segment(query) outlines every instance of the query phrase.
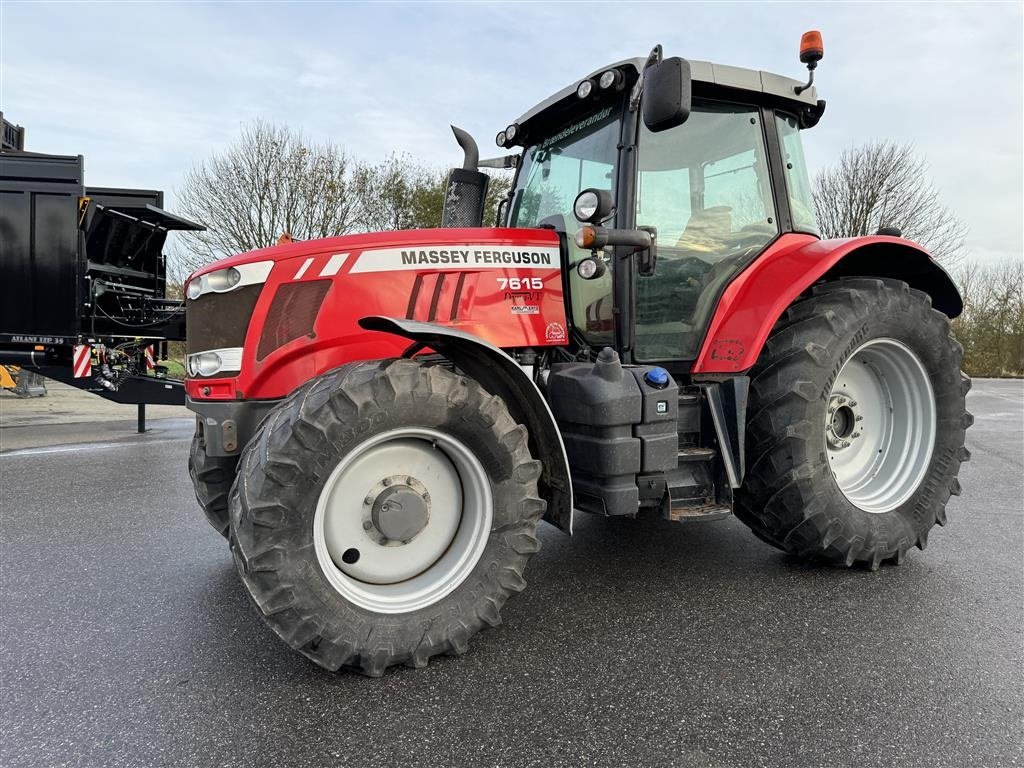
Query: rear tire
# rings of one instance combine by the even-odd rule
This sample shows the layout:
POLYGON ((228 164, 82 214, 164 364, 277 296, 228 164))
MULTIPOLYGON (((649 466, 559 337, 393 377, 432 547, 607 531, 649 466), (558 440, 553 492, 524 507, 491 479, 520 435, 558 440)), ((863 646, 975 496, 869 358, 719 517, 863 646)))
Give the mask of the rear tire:
POLYGON ((945 506, 951 494, 959 495, 959 464, 969 459, 964 432, 973 422, 964 402, 971 381, 961 373, 962 347, 949 336, 949 318, 931 307, 929 296, 897 280, 849 278, 819 285, 788 308, 774 328, 751 375, 746 443, 749 470, 736 498, 736 515, 762 540, 789 553, 848 567, 858 563, 875 569, 884 561, 902 562, 910 547, 925 548, 932 526, 946 523, 945 506), (847 397, 846 385, 869 396, 847 397))
POLYGON ((204 512, 211 526, 227 539, 229 525, 228 498, 230 490, 235 478, 239 456, 217 457, 207 455, 201 426, 197 423, 196 433, 191 444, 188 466, 197 500, 204 512))
POLYGON ((444 369, 405 359, 349 365, 323 375, 276 406, 243 452, 238 479, 230 494, 231 546, 242 579, 269 626, 287 643, 329 671, 348 666, 375 677, 394 664, 422 667, 437 653, 464 654, 470 638, 484 627, 500 624, 499 612, 509 595, 525 588, 523 569, 540 544, 534 533, 546 506, 536 491, 541 465, 529 455, 526 429, 513 421, 502 399, 487 393, 476 382, 444 369), (384 519, 389 499, 393 509, 407 516, 384 519))

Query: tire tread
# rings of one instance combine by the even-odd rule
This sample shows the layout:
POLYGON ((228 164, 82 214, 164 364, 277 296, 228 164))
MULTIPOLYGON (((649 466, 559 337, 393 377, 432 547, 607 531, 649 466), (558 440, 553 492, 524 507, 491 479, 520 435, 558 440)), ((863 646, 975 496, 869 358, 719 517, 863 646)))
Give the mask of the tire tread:
MULTIPOLYGON (((959 494, 958 469, 970 456, 965 447, 953 451, 924 482, 935 482, 929 516, 914 534, 896 536, 852 530, 837 510, 831 509, 823 491, 830 472, 814 442, 821 439, 820 430, 814 429, 810 414, 821 395, 816 380, 826 380, 843 352, 838 343, 850 333, 851 323, 873 314, 906 316, 906 321, 923 323, 936 338, 945 339, 944 357, 959 370, 963 348, 949 336, 949 318, 931 307, 930 297, 898 280, 856 277, 818 284, 794 302, 781 316, 751 372, 747 427, 748 471, 742 488, 736 493, 735 515, 766 543, 795 555, 849 567, 859 565, 875 570, 884 562, 902 563, 910 547, 926 548, 929 528, 946 523, 945 505, 951 495, 959 494)), ((940 423, 953 430, 952 441, 963 447, 964 432, 973 420, 965 406, 964 396, 970 388, 970 379, 960 371, 955 408, 940 416, 940 423)))
POLYGON ((513 422, 502 399, 488 393, 478 384, 439 366, 425 366, 411 360, 399 359, 347 365, 318 377, 281 402, 250 442, 231 495, 230 543, 241 575, 260 612, 281 639, 330 671, 348 667, 369 676, 379 677, 391 666, 403 664, 417 669, 428 664, 430 658, 440 654, 460 655, 468 651, 470 638, 480 630, 500 624, 500 610, 509 596, 526 588, 524 570, 529 558, 541 548, 535 530, 547 506, 536 490, 542 467, 530 454, 526 428, 513 422), (476 583, 478 590, 457 590, 445 598, 445 609, 425 620, 416 612, 391 616, 412 616, 405 626, 398 621, 375 622, 372 614, 354 608, 341 618, 316 618, 302 597, 305 585, 290 579, 285 560, 307 533, 291 524, 298 516, 278 499, 296 485, 330 473, 328 447, 360 427, 376 422, 397 402, 429 403, 436 400, 461 418, 489 430, 493 444, 511 459, 507 478, 501 482, 503 497, 511 500, 515 520, 492 528, 488 552, 495 542, 496 562, 488 563, 494 573, 476 583))

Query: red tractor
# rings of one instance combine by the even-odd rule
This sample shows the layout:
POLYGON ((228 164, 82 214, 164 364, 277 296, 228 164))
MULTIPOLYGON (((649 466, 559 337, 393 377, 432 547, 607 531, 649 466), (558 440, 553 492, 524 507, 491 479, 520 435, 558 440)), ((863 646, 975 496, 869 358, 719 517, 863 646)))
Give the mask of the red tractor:
MULTIPOLYGON (((462 654, 479 629, 498 624, 505 599, 521 590, 541 519, 571 534, 574 511, 633 517, 645 512, 676 521, 715 520, 734 514, 766 543, 799 556, 842 566, 898 563, 940 523, 964 460, 968 380, 960 371, 962 351, 948 331, 962 304, 954 283, 923 249, 890 230, 869 237, 822 241, 817 230, 799 132, 818 123, 825 106, 811 85, 768 73, 662 56, 660 45, 647 57, 610 64, 555 94, 497 134, 497 145, 522 151, 481 162, 472 138, 455 129, 466 163, 449 175, 442 229, 376 233, 288 243, 225 259, 196 272, 187 283, 188 402, 198 419, 189 467, 200 504, 214 527, 227 537, 243 581, 267 622, 285 642, 329 670, 350 666, 375 677, 397 663, 421 668, 436 653, 462 654), (487 177, 479 167, 515 168, 515 180, 493 228, 482 226, 487 177)), ((821 55, 820 35, 807 34, 800 55, 812 73, 821 55)))

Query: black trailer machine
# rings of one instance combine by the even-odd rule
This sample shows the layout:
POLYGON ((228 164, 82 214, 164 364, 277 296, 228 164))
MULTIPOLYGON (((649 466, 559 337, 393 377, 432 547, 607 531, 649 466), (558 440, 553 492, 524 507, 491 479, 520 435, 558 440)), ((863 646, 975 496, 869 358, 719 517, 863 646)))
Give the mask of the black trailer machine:
POLYGON ((185 404, 182 383, 166 377, 166 369, 155 362, 166 355, 167 342, 185 339, 183 302, 167 295, 166 259, 163 251, 169 231, 200 230, 204 227, 163 211, 163 192, 152 190, 100 188, 84 185, 84 157, 41 154, 23 151, 24 130, 3 120, 3 145, 0 151, 0 364, 15 364, 123 404, 185 404))

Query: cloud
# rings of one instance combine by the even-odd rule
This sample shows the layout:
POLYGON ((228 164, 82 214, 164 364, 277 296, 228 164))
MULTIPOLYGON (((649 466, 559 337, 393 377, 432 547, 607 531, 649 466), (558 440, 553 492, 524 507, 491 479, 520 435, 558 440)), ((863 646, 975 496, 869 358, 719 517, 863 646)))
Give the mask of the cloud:
POLYGON ((539 100, 609 61, 645 54, 659 41, 668 53, 801 76, 795 48, 804 28, 822 29, 827 52, 816 79, 828 107, 821 124, 805 137, 811 165, 826 165, 845 147, 876 137, 911 142, 927 159, 944 200, 970 226, 969 249, 981 259, 1022 256, 1022 18, 1020 6, 1005 4, 767 4, 265 4, 4 4, 0 13, 0 102, 7 117, 26 126, 29 149, 85 156, 88 183, 174 189, 188 168, 230 142, 241 124, 256 117, 285 122, 318 140, 332 139, 365 160, 405 151, 434 166, 454 164, 461 158, 447 125, 452 122, 478 136, 485 156, 494 133, 539 100))

